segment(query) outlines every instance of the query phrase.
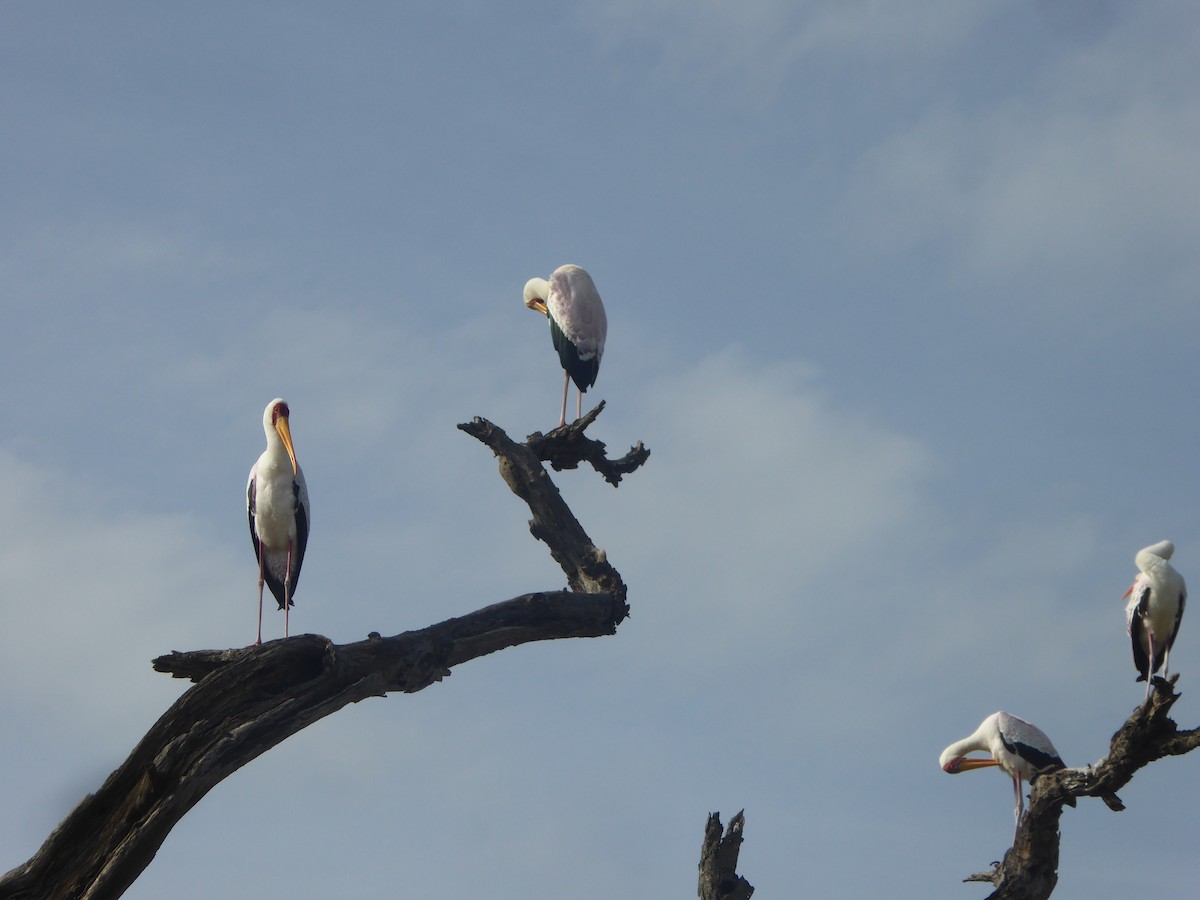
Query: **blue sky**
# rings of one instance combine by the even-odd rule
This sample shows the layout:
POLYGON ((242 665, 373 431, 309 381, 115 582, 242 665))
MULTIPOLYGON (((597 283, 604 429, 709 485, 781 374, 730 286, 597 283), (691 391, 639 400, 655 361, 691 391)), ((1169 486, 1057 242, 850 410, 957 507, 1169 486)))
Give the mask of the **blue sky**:
MULTIPOLYGON (((1182 573, 1200 572, 1195 351, 1200 213, 1200 12, 1187 2, 758 2, 589 0, 571 3, 6 4, 0 8, 0 195, 0 624, 0 870, 24 861, 84 793, 98 786, 185 686, 150 671, 149 660, 169 650, 240 646, 253 639, 256 573, 243 511, 245 474, 263 447, 262 407, 284 395, 313 501, 313 530, 291 627, 343 642, 416 628, 563 580, 482 448, 453 426, 481 414, 518 436, 556 423, 561 378, 543 321, 520 306, 523 282, 571 261, 589 269, 607 305, 611 332, 594 397, 609 402, 593 433, 618 452, 640 438, 653 450, 648 466, 615 491, 584 471, 556 477, 570 504, 629 584, 633 615, 613 638, 520 648, 469 664, 422 694, 364 702, 304 731, 215 788, 176 828, 129 896, 390 897, 399 884, 416 896, 688 896, 706 815, 747 809, 742 871, 763 896, 983 896, 959 879, 1001 856, 1011 837, 1011 788, 993 772, 949 779, 935 765, 941 749, 1002 708, 1039 724, 1071 765, 1095 761, 1138 700, 1120 603, 1139 547, 1171 538, 1182 573)), ((1123 792, 1124 814, 1090 801, 1064 813, 1060 898, 1124 898, 1152 883, 1163 897, 1194 892, 1195 759, 1157 763, 1123 792)), ((1180 725, 1200 722, 1191 685, 1200 648, 1187 618, 1171 662, 1181 673, 1180 725)))

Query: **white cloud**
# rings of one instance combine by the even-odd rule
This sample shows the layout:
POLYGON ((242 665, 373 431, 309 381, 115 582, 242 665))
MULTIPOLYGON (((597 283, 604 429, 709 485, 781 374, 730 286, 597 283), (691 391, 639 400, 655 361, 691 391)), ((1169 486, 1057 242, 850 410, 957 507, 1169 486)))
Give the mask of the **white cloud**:
POLYGON ((1200 234, 1200 184, 1188 161, 1200 135, 1200 106, 1192 95, 1176 89, 1170 63, 1149 61, 1137 35, 1121 32, 1102 44, 1066 49, 1053 63, 1030 73, 1031 82, 987 102, 960 104, 940 96, 912 122, 898 127, 859 158, 844 203, 843 236, 862 242, 866 254, 889 259, 911 254, 949 251, 945 287, 967 304, 998 304, 1054 317, 1104 313, 1115 315, 1108 327, 1153 313, 1180 319, 1196 315, 1189 286, 1197 270, 1190 251, 1200 234), (1148 93, 1146 80, 1159 90, 1148 93))
POLYGON ((754 364, 741 349, 729 348, 702 359, 682 372, 664 375, 647 383, 633 402, 640 408, 633 428, 655 436, 644 485, 632 479, 628 490, 641 522, 654 537, 649 546, 657 558, 665 551, 677 556, 673 571, 696 569, 696 587, 715 591, 709 600, 724 605, 732 595, 741 594, 740 604, 792 602, 811 580, 834 579, 877 550, 878 543, 903 523, 927 517, 919 494, 928 465, 928 454, 917 442, 843 410, 801 363, 754 364))
POLYGON ((147 712, 180 689, 150 670, 151 657, 191 641, 234 642, 230 624, 228 562, 186 515, 160 516, 120 511, 113 497, 102 497, 71 473, 45 470, 7 453, 0 453, 0 494, 6 498, 6 514, 0 526, 0 614, 0 688, 6 703, 53 711, 54 716, 91 731, 146 721, 147 712))

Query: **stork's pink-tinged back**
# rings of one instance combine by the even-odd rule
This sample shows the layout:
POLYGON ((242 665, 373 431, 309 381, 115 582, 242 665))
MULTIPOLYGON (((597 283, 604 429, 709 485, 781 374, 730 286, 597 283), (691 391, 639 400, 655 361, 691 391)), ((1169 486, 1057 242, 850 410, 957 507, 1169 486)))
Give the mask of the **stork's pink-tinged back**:
POLYGON ((1134 559, 1140 572, 1124 596, 1129 599, 1126 608, 1127 631, 1131 639, 1135 668, 1139 673, 1137 681, 1146 680, 1146 698, 1150 695, 1153 677, 1161 667, 1164 675, 1169 674, 1169 654, 1178 633, 1186 602, 1186 585, 1184 579, 1169 563, 1175 548, 1171 541, 1162 541, 1139 550, 1134 559))
POLYGON ((553 345, 558 354, 564 373, 563 396, 559 427, 565 425, 566 405, 569 383, 572 379, 578 388, 577 417, 581 416, 582 394, 595 383, 606 340, 607 324, 605 309, 590 275, 579 266, 568 264, 555 269, 549 280, 534 277, 526 283, 523 295, 524 306, 546 315, 549 321, 553 345))
POLYGON ((263 584, 267 584, 285 615, 285 638, 288 634, 289 611, 306 549, 310 519, 308 493, 304 476, 298 464, 290 432, 288 403, 277 397, 264 410, 263 425, 268 445, 250 471, 247 486, 247 508, 251 540, 259 565, 259 616, 257 644, 261 643, 263 584))

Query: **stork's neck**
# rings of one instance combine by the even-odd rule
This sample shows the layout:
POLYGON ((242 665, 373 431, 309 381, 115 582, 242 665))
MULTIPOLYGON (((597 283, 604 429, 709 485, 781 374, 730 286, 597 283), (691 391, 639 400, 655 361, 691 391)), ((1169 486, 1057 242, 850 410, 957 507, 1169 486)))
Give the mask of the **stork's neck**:
POLYGON ((538 300, 545 301, 547 297, 549 289, 549 283, 546 279, 538 278, 533 278, 526 282, 523 294, 524 302, 526 306, 538 300))
POLYGON ((264 470, 261 474, 270 477, 283 473, 286 469, 286 474, 291 475, 292 471, 291 461, 283 442, 273 428, 267 432, 267 447, 260 462, 260 469, 264 470))
POLYGON ((975 733, 948 746, 943 752, 940 759, 940 764, 943 768, 952 760, 965 756, 972 751, 989 750, 988 744, 979 729, 975 733))
POLYGON ((1167 560, 1152 553, 1142 551, 1137 555, 1135 562, 1138 568, 1154 583, 1162 583, 1170 581, 1175 575, 1175 571, 1167 560))
POLYGON ((974 751, 981 751, 990 750, 987 741, 981 736, 979 732, 957 742, 947 749, 947 753, 953 757, 962 756, 974 751))

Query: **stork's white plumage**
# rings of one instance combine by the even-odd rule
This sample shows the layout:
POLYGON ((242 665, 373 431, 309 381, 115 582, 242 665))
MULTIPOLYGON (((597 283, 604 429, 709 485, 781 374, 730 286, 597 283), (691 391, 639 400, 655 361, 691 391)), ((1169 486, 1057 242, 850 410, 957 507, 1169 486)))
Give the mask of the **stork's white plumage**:
POLYGON ((941 754, 939 764, 945 772, 952 774, 988 766, 997 766, 1012 778, 1015 797, 1015 816, 1018 826, 1024 806, 1022 780, 1032 782, 1040 772, 1064 768, 1064 763, 1048 737, 1037 727, 1015 716, 999 711, 987 717, 973 734, 947 747, 941 754), (971 751, 984 751, 990 754, 990 759, 965 757, 971 751))
POLYGON ((290 431, 288 403, 277 397, 265 409, 262 421, 268 445, 250 471, 247 487, 247 507, 251 539, 259 565, 259 616, 257 644, 261 644, 263 582, 268 585, 285 615, 285 637, 288 636, 289 612, 307 544, 310 516, 309 498, 304 476, 297 462, 290 431))
POLYGON ((582 415, 582 394, 595 383, 606 339, 607 321, 603 303, 589 274, 579 266, 567 264, 557 268, 548 280, 534 277, 526 283, 523 297, 525 306, 548 317, 554 347, 564 371, 563 396, 559 427, 565 425, 566 405, 570 379, 574 381, 578 389, 577 418, 582 415))
POLYGON ((1175 548, 1171 541, 1162 541, 1139 550, 1134 560, 1140 572, 1124 596, 1129 599, 1126 607, 1127 631, 1131 639, 1135 667, 1139 673, 1137 681, 1146 680, 1146 698, 1150 695, 1154 674, 1161 668, 1165 677, 1169 672, 1169 654, 1178 632, 1186 603, 1186 585, 1184 579, 1169 563, 1175 548))

